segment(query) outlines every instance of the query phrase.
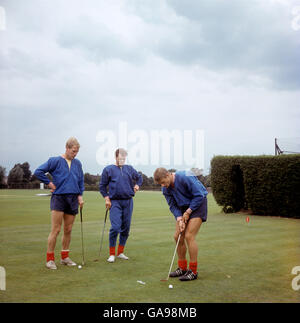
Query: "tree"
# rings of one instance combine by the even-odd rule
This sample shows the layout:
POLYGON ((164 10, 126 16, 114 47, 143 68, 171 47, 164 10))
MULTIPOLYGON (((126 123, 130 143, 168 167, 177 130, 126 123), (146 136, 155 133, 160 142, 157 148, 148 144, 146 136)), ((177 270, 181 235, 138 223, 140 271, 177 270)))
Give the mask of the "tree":
POLYGON ((94 181, 92 175, 89 173, 85 173, 84 176, 84 183, 88 185, 90 185, 94 184, 94 181))
POLYGON ((89 173, 85 173, 84 176, 84 183, 88 185, 96 185, 98 181, 98 184, 100 180, 100 176, 98 175, 92 175, 89 173))
POLYGON ((8 177, 8 186, 11 187, 15 186, 22 183, 23 181, 24 172, 20 164, 16 164, 10 171, 8 177))
POLYGON ((206 188, 210 186, 210 175, 204 176, 203 174, 203 170, 198 168, 192 168, 191 170, 195 175, 202 183, 206 188))
POLYGON ((30 181, 31 177, 32 174, 30 170, 30 166, 28 162, 24 162, 23 164, 20 164, 21 169, 22 167, 23 173, 23 182, 27 182, 28 183, 30 181))
POLYGON ((142 172, 138 172, 142 177, 143 180, 142 185, 143 188, 150 186, 149 185, 148 177, 144 174, 142 172))
POLYGON ((4 184, 6 169, 4 167, 0 166, 0 188, 6 187, 5 186, 5 182, 4 184))

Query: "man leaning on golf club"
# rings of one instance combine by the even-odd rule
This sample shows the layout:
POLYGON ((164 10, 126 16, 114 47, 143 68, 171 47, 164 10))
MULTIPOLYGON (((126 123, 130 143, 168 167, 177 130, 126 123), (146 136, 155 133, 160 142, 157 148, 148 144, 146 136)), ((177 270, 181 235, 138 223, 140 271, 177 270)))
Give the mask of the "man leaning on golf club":
POLYGON ((154 174, 154 181, 162 186, 162 190, 170 209, 176 220, 175 232, 174 237, 176 244, 178 259, 178 268, 173 272, 169 272, 169 277, 177 277, 182 281, 190 281, 198 278, 197 266, 198 248, 196 240, 196 236, 199 231, 201 224, 207 220, 207 199, 206 197, 208 193, 204 186, 191 171, 177 171, 174 173, 168 171, 164 168, 157 168, 154 174), (187 268, 187 261, 186 256, 187 248, 190 256, 189 268, 187 268))
POLYGON ((111 225, 109 233, 109 258, 106 260, 112 264, 115 260, 115 250, 118 234, 119 236, 119 243, 117 251, 117 257, 124 260, 130 259, 124 254, 124 250, 129 234, 133 209, 133 197, 138 190, 142 183, 142 177, 131 165, 125 165, 125 161, 127 156, 127 152, 124 149, 120 148, 115 151, 116 163, 105 167, 102 173, 99 188, 100 192, 104 198, 106 209, 110 210, 109 214, 111 225))
POLYGON ((50 203, 51 213, 51 231, 48 237, 47 257, 46 266, 49 269, 57 269, 55 262, 55 258, 54 253, 57 237, 60 232, 62 223, 64 223, 63 231, 61 257, 60 263, 69 266, 75 266, 76 264, 69 256, 69 249, 71 238, 71 232, 75 220, 75 216, 78 212, 78 206, 82 209, 84 202, 82 196, 84 189, 84 176, 81 162, 75 158, 79 151, 80 145, 76 138, 70 137, 66 143, 66 148, 65 153, 59 156, 50 158, 35 170, 34 175, 42 182, 50 187, 52 194, 50 203), (46 175, 48 172, 53 178, 51 182, 46 175))

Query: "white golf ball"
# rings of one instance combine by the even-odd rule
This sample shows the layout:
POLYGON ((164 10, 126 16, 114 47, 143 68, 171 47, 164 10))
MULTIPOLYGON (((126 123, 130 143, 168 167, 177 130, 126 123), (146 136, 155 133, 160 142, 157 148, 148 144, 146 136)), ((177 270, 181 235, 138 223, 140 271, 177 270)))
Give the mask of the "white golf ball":
POLYGON ((172 289, 173 287, 174 286, 170 284, 169 287, 169 289, 172 289))
POLYGON ((81 269, 83 267, 80 265, 78 265, 78 269, 81 269))

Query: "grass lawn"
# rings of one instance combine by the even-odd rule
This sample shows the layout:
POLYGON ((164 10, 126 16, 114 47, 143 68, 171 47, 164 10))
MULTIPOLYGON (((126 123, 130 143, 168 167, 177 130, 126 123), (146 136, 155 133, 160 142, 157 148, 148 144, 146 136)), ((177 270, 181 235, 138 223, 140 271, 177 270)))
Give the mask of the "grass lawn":
MULTIPOLYGON (((182 282, 173 279, 167 283, 159 281, 167 275, 175 246, 173 239, 174 219, 170 213, 161 192, 139 192, 134 199, 134 210, 130 236, 124 253, 130 257, 129 261, 117 259, 112 265, 106 261, 108 254, 108 234, 110 223, 108 219, 106 226, 102 252, 99 263, 93 260, 97 258, 105 213, 104 201, 98 192, 85 192, 84 222, 83 227, 86 264, 82 269, 58 265, 61 246, 61 233, 58 239, 55 253, 58 270, 48 270, 45 265, 47 239, 50 229, 49 197, 37 197, 38 190, 0 190, 0 266, 4 267, 6 272, 6 290, 0 290, 0 302, 38 302, 153 303, 250 302, 300 302, 300 291, 292 290, 292 281, 295 276, 291 274, 292 268, 300 265, 300 220, 259 216, 250 216, 250 223, 245 222, 246 216, 242 214, 223 214, 211 195, 208 196, 209 206, 208 221, 203 224, 197 237, 199 249, 198 266, 199 273, 198 280, 190 282, 182 282), (169 283, 173 283, 174 289, 167 288, 169 283), (144 281, 146 285, 138 284, 137 280, 144 281)), ((78 215, 73 228, 70 257, 77 263, 81 263, 81 245, 80 218, 78 215)), ((174 263, 174 269, 177 262, 177 257, 174 263)))

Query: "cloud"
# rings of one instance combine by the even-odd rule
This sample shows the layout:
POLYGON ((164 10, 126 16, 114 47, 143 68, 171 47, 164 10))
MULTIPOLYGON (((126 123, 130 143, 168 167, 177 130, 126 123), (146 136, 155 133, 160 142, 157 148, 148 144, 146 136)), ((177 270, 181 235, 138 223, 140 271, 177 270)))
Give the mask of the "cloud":
MULTIPOLYGON (((298 58, 299 34, 290 28, 289 6, 282 2, 258 1, 209 1, 125 0, 115 1, 87 0, 84 6, 80 0, 41 2, 29 0, 25 2, 11 0, 2 2, 7 14, 7 30, 0 34, 0 114, 3 121, 0 131, 0 164, 8 169, 16 163, 28 161, 33 169, 49 157, 63 152, 65 140, 72 135, 78 137, 81 147, 79 158, 83 160, 85 170, 92 173, 101 172, 96 160, 96 152, 99 147, 96 137, 98 131, 104 129, 116 132, 120 121, 126 121, 129 131, 140 129, 147 131, 165 129, 195 130, 202 128, 205 132, 205 162, 208 169, 211 156, 218 154, 246 154, 273 153, 273 141, 275 137, 299 136, 299 65, 294 65, 298 58)), ((149 168, 141 169, 149 175, 149 168)))
MULTIPOLYGON (((246 80, 250 74, 252 78, 266 78, 270 80, 270 85, 283 90, 296 90, 300 88, 300 41, 299 34, 295 33, 290 26, 291 19, 290 8, 280 2, 272 3, 268 1, 252 1, 248 2, 239 0, 225 1, 218 0, 214 1, 208 0, 199 1, 189 0, 185 1, 175 0, 166 0, 166 4, 173 10, 178 18, 159 20, 165 26, 160 28, 164 30, 168 29, 168 33, 158 34, 156 42, 152 42, 150 49, 157 55, 175 64, 192 65, 199 65, 214 71, 225 72, 243 71, 246 80)), ((145 1, 139 1, 136 5, 135 11, 146 23, 155 24, 149 17, 150 8, 145 1), (141 10, 145 6, 148 10, 141 10)), ((155 5, 151 16, 161 17, 161 6, 155 5)), ((132 7, 134 2, 130 1, 132 7)))
POLYGON ((119 59, 135 63, 142 59, 141 51, 137 48, 122 38, 122 34, 118 34, 108 28, 107 26, 100 22, 95 22, 88 17, 81 16, 74 24, 65 27, 60 33, 57 39, 58 44, 62 47, 72 50, 77 49, 81 50, 88 60, 94 61, 100 63, 104 60, 119 59))

